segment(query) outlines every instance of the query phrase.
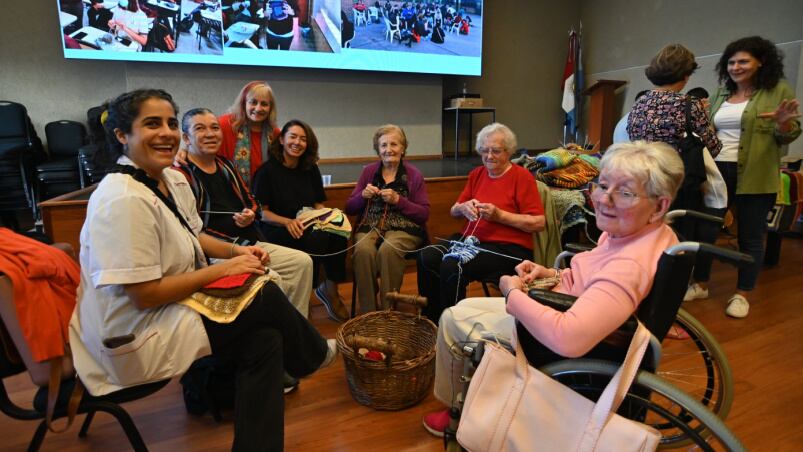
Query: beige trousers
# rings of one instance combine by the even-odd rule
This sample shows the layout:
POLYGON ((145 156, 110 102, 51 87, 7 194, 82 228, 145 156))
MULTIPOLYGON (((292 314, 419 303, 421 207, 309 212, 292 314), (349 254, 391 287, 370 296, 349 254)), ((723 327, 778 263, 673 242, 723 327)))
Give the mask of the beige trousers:
POLYGON ((288 298, 292 305, 306 318, 308 317, 310 295, 312 290, 313 263, 311 257, 305 252, 265 242, 257 242, 257 246, 259 246, 268 252, 270 256, 270 262, 269 267, 279 275, 280 279, 276 282, 288 298))
POLYGON ((463 364, 462 345, 467 342, 480 340, 485 333, 495 333, 499 339, 510 343, 515 323, 514 317, 506 313, 504 298, 500 297, 492 298, 468 298, 461 301, 456 305, 445 310, 440 317, 436 349, 436 369, 434 387, 434 395, 442 402, 448 406, 452 406, 454 398, 462 391, 462 384, 459 379, 463 372, 463 364))
POLYGON ((397 291, 401 288, 406 264, 405 257, 407 250, 413 250, 419 247, 423 242, 423 238, 400 231, 385 231, 382 244, 377 248, 376 243, 379 236, 375 229, 367 233, 356 233, 355 239, 356 246, 353 251, 353 264, 360 311, 364 313, 386 308, 385 294, 390 291, 397 291), (379 304, 377 304, 376 297, 377 289, 380 295, 379 304), (377 276, 381 279, 377 288, 377 276))

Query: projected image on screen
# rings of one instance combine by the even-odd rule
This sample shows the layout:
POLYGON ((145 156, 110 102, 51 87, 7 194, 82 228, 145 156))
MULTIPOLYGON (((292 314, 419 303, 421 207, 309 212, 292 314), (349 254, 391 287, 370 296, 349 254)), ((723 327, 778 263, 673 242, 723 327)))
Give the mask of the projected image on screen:
POLYGON ((395 1, 343 0, 343 14, 349 21, 344 20, 343 31, 343 48, 426 53, 480 57, 481 53, 482 31, 482 1, 414 1, 402 2, 395 1))
POLYGON ((60 0, 60 19, 64 34, 65 48, 92 51, 172 53, 222 55, 222 10, 220 0, 205 0, 199 3, 194 1, 148 0, 60 0))
POLYGON ((330 10, 328 16, 335 16, 331 13, 336 10, 337 1, 315 0, 252 0, 241 1, 223 0, 224 6, 225 47, 237 47, 254 49, 325 52, 333 52, 337 44, 334 37, 339 33, 340 23, 333 21, 315 20, 325 15, 326 9, 330 10))
POLYGON ((408 2, 365 0, 56 0, 63 37, 64 53, 66 58, 303 67, 476 75, 480 75, 482 40, 482 0, 420 0, 408 2))

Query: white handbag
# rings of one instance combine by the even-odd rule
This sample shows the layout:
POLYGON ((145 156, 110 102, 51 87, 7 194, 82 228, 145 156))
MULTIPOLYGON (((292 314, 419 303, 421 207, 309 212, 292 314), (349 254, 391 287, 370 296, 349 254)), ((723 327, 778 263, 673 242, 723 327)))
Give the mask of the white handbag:
POLYGON ((518 341, 516 355, 493 343, 488 343, 482 360, 471 381, 457 433, 458 442, 471 452, 493 451, 651 451, 657 448, 662 435, 653 428, 615 414, 636 375, 650 338, 650 332, 640 323, 630 345, 625 361, 603 392, 596 404, 529 365, 518 341))

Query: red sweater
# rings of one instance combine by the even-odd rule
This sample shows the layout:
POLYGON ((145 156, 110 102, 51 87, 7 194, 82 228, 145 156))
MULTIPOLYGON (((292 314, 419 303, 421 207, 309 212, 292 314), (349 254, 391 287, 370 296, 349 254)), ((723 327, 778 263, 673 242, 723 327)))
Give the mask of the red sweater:
POLYGON ((0 228, 0 271, 11 279, 13 287, 13 295, 19 322, 34 359, 39 362, 64 355, 64 346, 69 341, 68 324, 76 303, 76 291, 80 278, 80 271, 77 263, 63 251, 32 239, 15 233, 8 228, 0 228))
MULTIPOLYGON (((232 126, 232 113, 227 113, 218 118, 223 134, 223 142, 218 154, 234 162, 234 153, 237 142, 237 133, 232 126)), ((262 158, 261 131, 250 130, 250 147, 251 151, 250 158, 250 173, 252 181, 257 169, 261 166, 263 162, 262 158)), ((279 128, 274 128, 273 132, 268 138, 269 143, 279 136, 280 132, 279 128)))
MULTIPOLYGON (((545 214, 535 180, 531 173, 521 166, 513 164, 510 170, 498 178, 491 178, 484 166, 478 167, 471 171, 467 184, 456 202, 462 203, 472 199, 485 203, 492 203, 498 208, 513 213, 537 216, 545 214)), ((510 226, 491 222, 481 219, 478 224, 471 222, 464 228, 463 233, 474 235, 482 242, 517 244, 528 249, 533 249, 533 239, 532 234, 510 226)))

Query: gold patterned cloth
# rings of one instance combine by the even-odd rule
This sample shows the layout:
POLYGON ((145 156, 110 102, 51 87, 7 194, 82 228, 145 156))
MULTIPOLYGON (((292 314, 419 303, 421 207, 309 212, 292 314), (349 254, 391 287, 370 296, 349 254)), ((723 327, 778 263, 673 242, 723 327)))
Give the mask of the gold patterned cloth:
POLYGON ((179 303, 189 307, 211 320, 218 323, 230 323, 235 320, 242 310, 249 306, 253 300, 261 290, 265 284, 273 280, 275 276, 275 272, 269 272, 256 278, 251 284, 248 290, 236 297, 224 298, 205 294, 199 291, 194 293, 179 303))

